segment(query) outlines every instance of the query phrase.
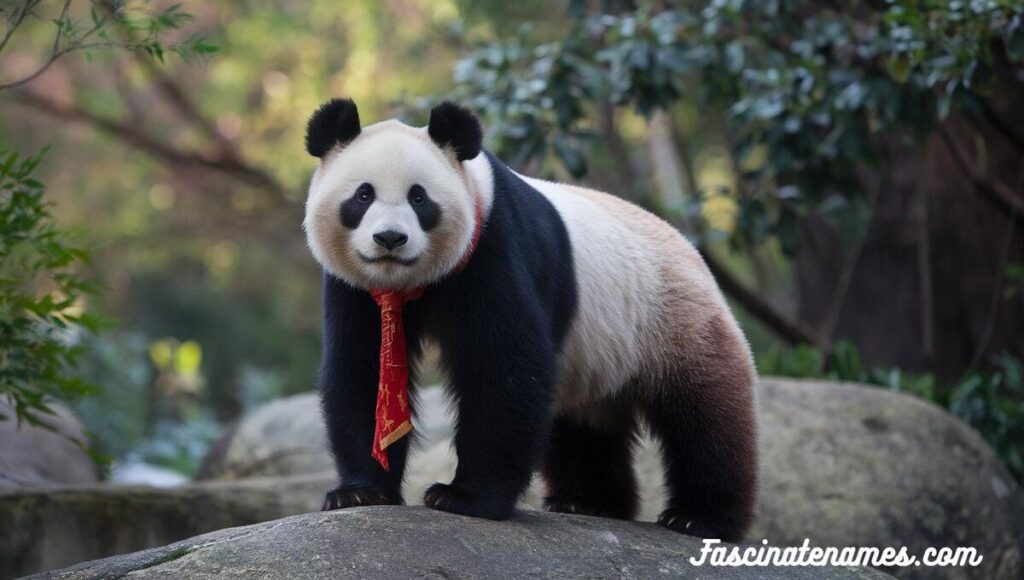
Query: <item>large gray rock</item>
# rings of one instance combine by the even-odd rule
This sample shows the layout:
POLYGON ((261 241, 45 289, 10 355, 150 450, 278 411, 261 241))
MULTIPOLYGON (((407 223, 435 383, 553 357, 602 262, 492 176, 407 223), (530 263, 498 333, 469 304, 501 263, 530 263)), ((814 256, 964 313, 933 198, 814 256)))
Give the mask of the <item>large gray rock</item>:
POLYGON ((977 432, 937 407, 920 399, 878 388, 820 382, 768 380, 762 393, 763 465, 762 514, 751 537, 766 537, 777 543, 796 544, 806 537, 818 545, 907 546, 911 554, 920 554, 928 547, 974 546, 985 558, 977 568, 909 568, 890 572, 905 578, 994 578, 1017 579, 1024 577, 1024 492, 977 432))
MULTIPOLYGON (((764 379, 760 395, 762 426, 762 511, 750 538, 766 538, 774 545, 799 545, 806 537, 817 546, 906 546, 913 555, 929 547, 975 546, 985 557, 978 568, 910 568, 892 571, 900 577, 1020 578, 1024 573, 1024 492, 977 433, 944 411, 916 398, 873 387, 815 381, 764 379)), ((241 459, 210 470, 211 477, 235 477, 241 473, 282 473, 269 450, 303 448, 317 471, 331 469, 315 394, 290 397, 287 414, 272 418, 258 413, 242 421, 237 432, 224 444, 241 459), (271 441, 246 438, 246 423, 258 419, 258 424, 317 424, 317 436, 271 441)), ((410 459, 404 490, 407 502, 420 504, 424 489, 434 481, 449 481, 457 461, 450 447, 451 422, 444 412, 444 399, 438 389, 425 389, 418 434, 427 436, 410 459)), ((664 505, 663 479, 657 446, 646 438, 636 453, 642 499, 641 520, 652 521, 664 505)), ((539 507, 544 488, 538 480, 530 489, 522 507, 539 507)))
POLYGON ((287 515, 318 510, 324 489, 333 484, 333 478, 302 475, 288 478, 258 478, 234 482, 214 482, 168 489, 137 486, 94 485, 69 487, 0 488, 0 578, 8 578, 69 565, 82 561, 159 546, 218 529, 275 519, 287 515))
POLYGON ((42 420, 54 430, 31 426, 26 423, 19 424, 14 419, 14 411, 6 397, 0 397, 0 415, 9 418, 0 422, 0 487, 9 486, 36 485, 51 483, 88 483, 98 481, 98 471, 96 465, 84 450, 72 440, 87 442, 81 423, 66 408, 58 404, 50 404, 56 415, 43 415, 42 420))
MULTIPOLYGON (((306 393, 272 401, 254 410, 226 432, 213 446, 196 474, 198 480, 215 479, 226 480, 257 476, 269 476, 334 472, 334 464, 326 448, 326 432, 319 408, 319 399, 315 393, 306 393)), ((450 432, 450 422, 442 390, 436 386, 418 391, 418 414, 414 419, 418 444, 421 448, 434 446, 438 442, 446 439, 450 432)))
POLYGON ((305 515, 211 533, 161 548, 86 563, 61 571, 44 574, 38 577, 73 580, 117 578, 130 574, 132 578, 295 578, 650 578, 663 576, 714 579, 750 578, 767 579, 784 578, 833 579, 886 578, 884 574, 865 568, 720 568, 691 565, 690 557, 700 558, 701 541, 649 524, 535 512, 519 512, 508 522, 493 522, 409 507, 371 507, 305 515))

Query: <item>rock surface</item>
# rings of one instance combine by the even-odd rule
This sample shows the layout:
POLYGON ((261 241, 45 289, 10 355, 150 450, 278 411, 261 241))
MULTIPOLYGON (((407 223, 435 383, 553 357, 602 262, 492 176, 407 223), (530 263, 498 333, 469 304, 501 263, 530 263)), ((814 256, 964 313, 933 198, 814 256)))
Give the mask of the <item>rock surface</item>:
POLYGON ((82 426, 69 410, 57 403, 50 406, 57 413, 53 416, 44 416, 43 420, 53 427, 54 431, 23 424, 19 426, 14 419, 14 410, 6 398, 0 398, 0 415, 9 418, 0 422, 0 487, 36 485, 51 483, 89 483, 98 481, 98 471, 95 464, 83 449, 70 439, 86 441, 82 426))
POLYGON ((87 486, 0 489, 0 578, 11 578, 34 572, 66 566, 86 560, 159 546, 218 529, 276 519, 286 515, 318 510, 324 489, 333 484, 334 477, 296 476, 289 478, 261 478, 235 482, 219 482, 165 489, 140 486, 113 486, 104 484, 87 486))
POLYGON ((661 576, 692 578, 788 578, 825 579, 886 578, 884 574, 865 568, 721 568, 691 565, 690 557, 700 557, 701 541, 648 524, 534 512, 520 512, 509 521, 500 523, 431 511, 421 507, 369 507, 297 516, 245 527, 223 530, 157 549, 82 564, 68 569, 44 574, 38 578, 78 580, 122 577, 191 579, 232 577, 297 578, 649 578, 661 576))
POLYGON ((920 554, 928 547, 977 547, 985 560, 976 568, 910 568, 888 572, 906 578, 1024 578, 1024 493, 984 440, 972 429, 939 408, 920 399, 882 389, 845 384, 766 380, 761 409, 763 482, 761 515, 750 537, 767 537, 774 543, 797 544, 806 536, 816 545, 907 546, 911 554, 920 554))
MULTIPOLYGON (((985 557, 978 568, 906 569, 892 572, 907 578, 941 577, 1016 578, 1024 577, 1024 492, 977 433, 944 411, 919 399, 873 387, 848 384, 768 378, 762 381, 761 397, 762 509, 751 538, 766 538, 774 545, 799 545, 807 537, 816 545, 849 546, 905 546, 915 555, 930 547, 976 546, 985 557)), ((268 413, 243 419, 236 434, 225 442, 229 456, 237 459, 210 467, 210 477, 237 477, 239 473, 282 473, 281 465, 267 459, 274 449, 305 448, 305 457, 318 456, 309 469, 331 469, 315 394, 288 398, 287 414, 268 413), (249 439, 246 423, 258 420, 258 424, 317 424, 317 436, 298 439, 277 436, 264 428, 261 438, 249 439)), ((444 412, 445 400, 438 389, 423 389, 418 435, 428 435, 410 460, 404 493, 408 503, 421 503, 424 488, 435 481, 448 481, 454 472, 456 458, 449 445, 450 421, 444 412)), ((637 452, 636 466, 643 500, 640 520, 652 521, 664 504, 660 458, 656 445, 646 438, 637 452)), ((524 507, 539 507, 544 487, 536 481, 524 501, 524 507)))
MULTIPOLYGON (((926 547, 974 546, 985 558, 978 568, 907 568, 888 571, 904 578, 1021 578, 1024 547, 1024 494, 976 433, 936 407, 913 398, 875 388, 814 382, 766 379, 761 393, 763 490, 761 514, 749 539, 767 538, 771 545, 798 545, 807 537, 815 546, 907 546, 909 554, 920 555, 926 547)), ((325 491, 336 484, 315 396, 303 395, 270 405, 241 421, 235 434, 224 439, 225 449, 246 449, 219 475, 244 479, 206 482, 169 490, 139 487, 11 488, 0 492, 0 579, 90 559, 161 545, 220 528, 264 521, 317 509, 325 491), (262 413, 260 424, 281 427, 248 430, 245 424, 262 413), (263 473, 301 473, 294 477, 243 478, 263 473), (292 461, 284 450, 301 450, 302 461, 292 461)), ((439 390, 426 391, 417 433, 423 440, 410 460, 404 492, 409 503, 419 503, 427 484, 450 480, 456 459, 449 445, 450 425, 439 390)), ((664 503, 658 447, 646 439, 636 455, 643 502, 642 519, 651 520, 664 503)), ((544 488, 536 482, 523 502, 524 507, 538 507, 544 488)))
MULTIPOLYGON (((256 476, 270 476, 334 472, 335 468, 326 446, 326 433, 319 406, 319 399, 315 393, 306 393, 269 402, 250 413, 229 430, 214 444, 197 473, 196 479, 237 479, 256 476)), ((428 448, 449 436, 451 421, 447 414, 444 396, 439 387, 421 389, 418 393, 417 415, 414 419, 419 446, 428 448)))

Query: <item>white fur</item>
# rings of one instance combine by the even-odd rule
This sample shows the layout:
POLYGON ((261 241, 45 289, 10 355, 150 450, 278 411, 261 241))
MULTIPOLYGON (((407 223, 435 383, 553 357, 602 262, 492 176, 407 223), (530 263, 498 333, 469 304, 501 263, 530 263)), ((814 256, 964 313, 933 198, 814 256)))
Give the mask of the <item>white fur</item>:
POLYGON ((656 304, 658 273, 648 258, 650 251, 626 225, 592 201, 554 183, 528 178, 523 178, 550 200, 563 219, 572 243, 578 290, 578 314, 563 350, 560 401, 562 407, 574 407, 611 394, 639 373, 645 350, 644 326, 656 304))
POLYGON ((682 360, 688 355, 680 351, 680 342, 685 340, 694 355, 703 356, 709 350, 701 342, 701 330, 715 317, 730 321, 737 336, 741 336, 712 277, 695 248, 672 227, 659 218, 619 198, 588 189, 521 176, 555 206, 567 228, 572 245, 578 292, 578 312, 563 348, 558 389, 559 408, 599 422, 597 402, 617 394, 628 381, 641 378, 658 385, 665 374, 691 361, 682 360))
POLYGON ((468 188, 481 200, 483 212, 485 219, 490 213, 493 203, 494 194, 492 169, 490 163, 485 154, 482 152, 474 158, 461 163, 468 188))

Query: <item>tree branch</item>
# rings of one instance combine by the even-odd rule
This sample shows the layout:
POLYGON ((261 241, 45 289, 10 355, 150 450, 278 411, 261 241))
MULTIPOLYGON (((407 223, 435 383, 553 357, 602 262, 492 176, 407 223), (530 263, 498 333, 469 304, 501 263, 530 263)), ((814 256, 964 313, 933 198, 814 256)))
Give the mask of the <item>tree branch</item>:
MULTIPOLYGON (((996 280, 994 285, 984 326, 976 347, 971 359, 970 368, 976 368, 981 361, 982 356, 986 353, 997 320, 1005 279, 1006 268, 1010 254, 1011 244, 1014 237, 1018 214, 1012 213, 1007 217, 1008 223, 1004 228, 1004 236, 1001 246, 997 263, 996 280)), ((1018 190, 1024 187, 1024 155, 1022 155, 1020 170, 1019 168, 1016 186, 1018 190)))
POLYGON ((686 158, 686 152, 682 150, 681 140, 674 138, 672 121, 666 112, 660 110, 654 112, 648 122, 646 137, 649 161, 653 178, 657 185, 656 191, 651 200, 652 204, 665 209, 680 208, 683 230, 695 231, 696 227, 689 220, 685 211, 688 199, 699 197, 688 165, 680 160, 686 158))
POLYGON ((829 347, 829 340, 805 323, 784 314, 760 295, 746 288, 706 248, 700 248, 709 269, 725 293, 731 297, 742 307, 780 337, 790 344, 811 344, 826 351, 829 347))
POLYGON ((915 231, 917 239, 916 252, 920 289, 920 302, 921 332, 924 352, 927 361, 931 362, 934 356, 935 350, 934 319, 934 296, 931 241, 930 234, 930 225, 929 197, 926 190, 924 179, 920 179, 916 185, 916 189, 914 202, 916 207, 915 231))
POLYGON ((628 147, 624 141, 615 120, 615 105, 606 99, 600 102, 599 126, 608 152, 611 156, 616 168, 614 177, 617 182, 617 186, 623 193, 636 203, 645 203, 649 195, 649 191, 633 165, 628 147))
MULTIPOLYGON (((67 54, 76 51, 111 46, 111 43, 103 41, 90 43, 85 42, 107 24, 107 17, 101 18, 89 29, 76 38, 71 38, 69 43, 61 48, 61 42, 64 37, 64 26, 66 25, 69 11, 72 0, 64 0, 59 16, 55 21, 57 28, 51 47, 50 55, 47 59, 36 71, 21 79, 4 84, 0 84, 0 91, 16 88, 31 82, 49 70, 58 59, 67 54)), ((5 36, 0 48, 4 46, 13 34, 15 28, 21 25, 24 19, 24 13, 21 13, 15 20, 5 36)), ((31 9, 34 5, 26 6, 26 12, 31 9)))
MULTIPOLYGON (((169 103, 188 121, 197 127, 199 131, 215 142, 219 148, 222 155, 242 165, 241 157, 238 153, 233 143, 218 130, 215 123, 202 114, 199 107, 189 98, 187 92, 181 87, 179 83, 158 66, 157 62, 140 50, 135 50, 131 53, 133 58, 146 72, 154 81, 161 92, 169 103)), ((126 27, 123 22, 117 22, 118 33, 126 44, 131 45, 138 44, 133 31, 126 27)), ((113 13, 117 8, 110 2, 103 2, 108 12, 113 13)))
POLYGON ((203 133, 217 144, 223 155, 237 161, 241 160, 234 145, 218 130, 214 122, 207 118, 200 112, 199 108, 187 95, 180 85, 158 68, 154 60, 141 56, 136 50, 135 59, 147 72, 170 103, 185 119, 193 124, 203 133))
POLYGON ((222 173, 256 187, 273 192, 278 195, 282 195, 288 190, 272 176, 263 170, 241 163, 236 159, 208 157, 194 152, 182 150, 159 141, 133 126, 100 116, 74 105, 63 105, 49 99, 30 92, 16 91, 10 96, 14 102, 43 113, 55 118, 85 123, 114 136, 125 142, 138 148, 153 156, 175 165, 195 166, 222 173))
POLYGON ((952 155, 960 170, 973 184, 977 190, 983 194, 993 203, 998 206, 1009 214, 1024 214, 1024 199, 1017 195, 1012 188, 1001 181, 992 179, 976 167, 969 153, 955 140, 946 127, 940 125, 937 130, 938 135, 952 155))
MULTIPOLYGON (((70 50, 70 48, 60 49, 60 43, 63 33, 64 22, 72 0, 64 0, 59 17, 56 19, 57 29, 52 43, 51 54, 47 59, 36 71, 21 79, 4 84, 0 84, 0 91, 14 88, 28 83, 37 78, 46 72, 58 58, 70 50)), ((5 46, 9 39, 9 35, 14 33, 12 28, 3 42, 5 46)), ((18 26, 24 21, 24 15, 18 15, 21 17, 17 21, 18 26)), ((24 12, 28 11, 29 7, 27 5, 24 12)))
POLYGON ((15 32, 21 25, 26 17, 42 0, 27 0, 22 6, 20 10, 12 13, 15 15, 10 18, 7 28, 3 37, 0 41, 0 52, 5 47, 13 36, 15 32))
POLYGON ((994 128, 1009 141, 1020 151, 1024 154, 1024 138, 1019 135, 1012 129, 1012 125, 1004 122, 997 112, 991 106, 988 101, 982 101, 982 115, 989 123, 994 128))
MULTIPOLYGON (((803 322, 789 317, 760 295, 746 288, 710 251, 708 247, 701 245, 699 249, 709 269, 724 292, 743 308, 789 344, 812 344, 824 350, 829 348, 828 340, 803 322)), ((652 117, 652 123, 661 123, 663 126, 653 127, 652 146, 662 150, 657 152, 652 151, 652 161, 656 156, 663 167, 654 173, 659 187, 664 193, 671 192, 680 197, 682 204, 686 202, 682 179, 686 179, 691 195, 699 195, 696 181, 691 165, 682 159, 676 137, 671 130, 672 125, 667 114, 661 113, 652 117)), ((689 223, 680 223, 678 219, 671 223, 682 231, 694 230, 689 223)))
POLYGON ((831 340, 833 336, 841 314, 858 265, 869 237, 875 217, 878 197, 880 196, 882 178, 880 172, 874 171, 873 182, 867 188, 870 204, 870 212, 852 245, 845 253, 843 261, 829 305, 819 326, 822 335, 831 340))

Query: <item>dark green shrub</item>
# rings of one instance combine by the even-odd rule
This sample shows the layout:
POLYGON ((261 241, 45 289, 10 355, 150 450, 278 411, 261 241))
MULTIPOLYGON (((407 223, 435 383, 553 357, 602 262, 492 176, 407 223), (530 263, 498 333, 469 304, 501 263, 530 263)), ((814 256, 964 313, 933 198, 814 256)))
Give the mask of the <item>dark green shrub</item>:
MULTIPOLYGON (((42 415, 53 414, 48 405, 53 399, 70 400, 89 392, 93 389, 75 373, 76 364, 82 350, 78 344, 82 333, 96 330, 100 323, 99 319, 84 312, 84 297, 94 291, 94 286, 81 274, 81 268, 88 260, 87 251, 70 243, 68 235, 56 226, 44 197, 44 185, 31 177, 44 153, 24 158, 13 152, 0 152, 0 345, 0 394, 12 403, 17 420, 43 426, 42 415)), ((0 420, 12 419, 0 416, 0 420)))

